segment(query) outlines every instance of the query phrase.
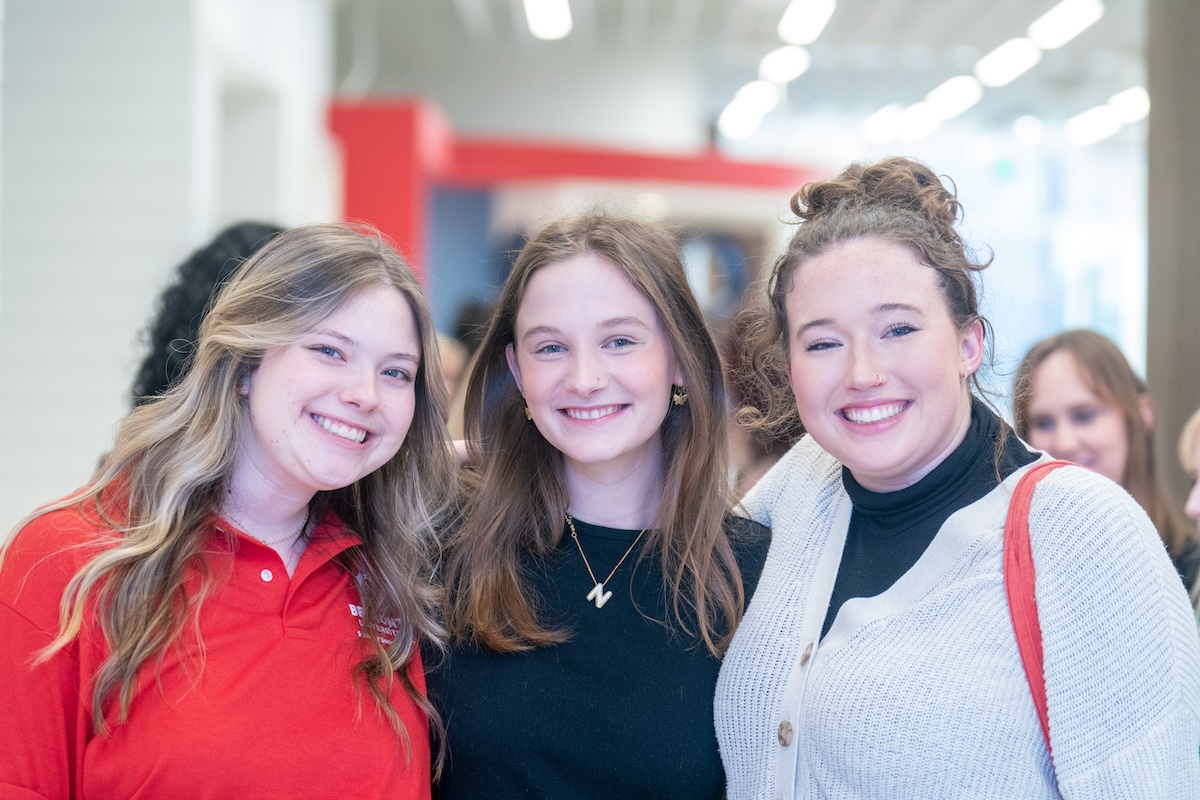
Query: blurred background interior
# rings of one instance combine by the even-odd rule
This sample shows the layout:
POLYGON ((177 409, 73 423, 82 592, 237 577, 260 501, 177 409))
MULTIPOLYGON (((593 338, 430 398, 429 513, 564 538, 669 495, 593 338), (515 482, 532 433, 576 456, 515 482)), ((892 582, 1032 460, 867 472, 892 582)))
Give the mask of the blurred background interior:
MULTIPOLYGON (((0 448, 0 527, 5 531, 32 507, 82 484, 124 413, 155 297, 184 258, 230 222, 253 220, 289 225, 344 218, 370 222, 392 238, 424 278, 440 330, 449 335, 491 298, 525 232, 551 216, 596 206, 649 216, 679 228, 696 290, 720 329, 788 237, 787 199, 805 181, 828 175, 853 160, 900 154, 920 157, 957 182, 968 240, 995 259, 983 278, 984 307, 997 332, 992 385, 1003 408, 1017 362, 1031 342, 1066 327, 1092 327, 1116 340, 1156 397, 1164 464, 1187 414, 1200 402, 1200 216, 1200 47, 1200 3, 1189 0, 311 0, 0 0, 0 409, 7 424, 0 448)), ((1164 468, 1181 503, 1186 480, 1172 463, 1164 468)))

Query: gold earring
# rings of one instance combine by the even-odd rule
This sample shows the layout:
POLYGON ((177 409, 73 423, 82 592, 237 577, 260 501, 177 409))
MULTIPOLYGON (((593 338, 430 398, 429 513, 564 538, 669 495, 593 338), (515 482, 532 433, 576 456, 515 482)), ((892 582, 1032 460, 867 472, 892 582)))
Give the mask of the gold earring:
POLYGON ((682 387, 676 386, 673 387, 672 400, 675 406, 682 406, 686 404, 688 399, 688 395, 682 387))
POLYGON ((524 406, 524 414, 527 420, 532 420, 532 415, 530 410, 528 406, 524 406))

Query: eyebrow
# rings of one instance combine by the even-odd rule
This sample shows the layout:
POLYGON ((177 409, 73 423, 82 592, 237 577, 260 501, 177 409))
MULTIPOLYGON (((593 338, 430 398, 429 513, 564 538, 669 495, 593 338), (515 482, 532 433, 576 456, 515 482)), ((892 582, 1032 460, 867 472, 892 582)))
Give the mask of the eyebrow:
MULTIPOLYGON (((876 305, 870 310, 872 315, 898 311, 909 312, 924 317, 924 312, 918 307, 910 304, 894 302, 876 305)), ((809 321, 796 329, 796 336, 801 335, 811 328, 836 324, 836 319, 829 317, 809 321)))
MULTIPOLYGON (((632 316, 624 316, 601 321, 597 327, 606 330, 625 327, 635 327, 645 330, 650 330, 650 326, 640 319, 632 316)), ((531 328, 521 337, 523 341, 535 336, 544 335, 561 335, 561 330, 553 326, 541 325, 531 328)))
MULTIPOLYGON (((361 348, 361 344, 358 340, 332 329, 323 329, 313 332, 317 336, 322 336, 336 339, 345 344, 353 348, 361 348)), ((420 356, 400 351, 386 355, 386 359, 394 359, 411 361, 415 364, 420 364, 420 356)))

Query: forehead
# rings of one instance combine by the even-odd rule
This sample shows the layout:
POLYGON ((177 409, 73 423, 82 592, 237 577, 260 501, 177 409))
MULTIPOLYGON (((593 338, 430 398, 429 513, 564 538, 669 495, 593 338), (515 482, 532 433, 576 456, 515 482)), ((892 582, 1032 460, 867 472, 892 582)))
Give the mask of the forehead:
POLYGON ((1100 399, 1092 381, 1073 353, 1066 349, 1058 349, 1041 361, 1034 373, 1031 406, 1055 403, 1069 404, 1095 401, 1100 399))
POLYGON ((936 271, 921 262, 913 250, 906 246, 880 238, 863 238, 837 244, 801 263, 793 273, 787 296, 789 307, 799 309, 832 301, 844 304, 874 306, 884 303, 904 303, 923 307, 946 307, 936 271))
POLYGON ((589 252, 548 264, 532 273, 528 280, 517 310, 517 326, 543 324, 549 319, 583 322, 632 315, 651 324, 657 323, 659 317, 651 300, 638 289, 623 270, 602 257, 589 252))

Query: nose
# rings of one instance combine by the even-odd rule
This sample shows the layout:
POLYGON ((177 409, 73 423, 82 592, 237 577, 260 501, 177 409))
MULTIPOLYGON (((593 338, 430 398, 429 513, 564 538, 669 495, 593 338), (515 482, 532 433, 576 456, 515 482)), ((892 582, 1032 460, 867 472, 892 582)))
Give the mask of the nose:
POLYGON ((378 405, 379 399, 377 377, 373 370, 363 370, 350 373, 346 385, 339 391, 339 399, 346 404, 354 406, 361 410, 372 410, 378 405))
POLYGON ((1200 479, 1197 479, 1188 495, 1184 508, 1186 515, 1193 520, 1200 522, 1200 479))
POLYGON ((866 390, 880 386, 886 381, 885 372, 875 355, 868 347, 852 346, 850 359, 848 382, 853 389, 866 390))
POLYGON ((607 386, 607 374, 600 357, 586 352, 576 351, 571 358, 566 383, 567 388, 578 395, 587 396, 607 386))

